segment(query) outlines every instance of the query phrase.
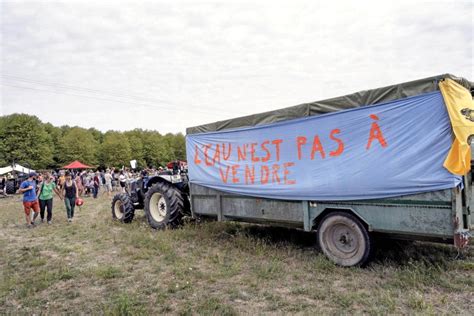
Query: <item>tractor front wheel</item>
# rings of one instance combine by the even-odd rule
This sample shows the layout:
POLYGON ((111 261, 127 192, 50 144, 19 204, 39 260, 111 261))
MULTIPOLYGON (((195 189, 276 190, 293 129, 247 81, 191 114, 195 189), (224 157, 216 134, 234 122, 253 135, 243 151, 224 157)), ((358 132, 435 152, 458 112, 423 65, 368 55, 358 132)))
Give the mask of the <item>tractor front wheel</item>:
POLYGON ((112 201, 112 218, 118 220, 124 223, 129 223, 133 221, 134 215, 134 207, 128 194, 122 193, 115 195, 112 201))
POLYGON ((4 190, 6 194, 14 194, 16 190, 15 189, 15 185, 14 181, 7 181, 5 182, 5 186, 4 190))

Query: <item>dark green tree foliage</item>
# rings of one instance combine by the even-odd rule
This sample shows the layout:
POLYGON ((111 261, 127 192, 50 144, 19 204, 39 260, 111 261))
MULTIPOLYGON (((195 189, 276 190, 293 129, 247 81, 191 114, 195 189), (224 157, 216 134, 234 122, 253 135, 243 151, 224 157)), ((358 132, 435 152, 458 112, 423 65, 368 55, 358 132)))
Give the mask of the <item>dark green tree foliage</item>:
POLYGON ((13 114, 1 118, 0 123, 0 160, 3 166, 15 162, 27 166, 38 169, 46 168, 53 163, 53 144, 51 135, 47 133, 45 126, 37 117, 24 114, 13 114))
POLYGON ((6 144, 5 140, 6 136, 5 134, 6 122, 6 117, 0 117, 0 166, 4 166, 10 163, 10 162, 7 161, 6 152, 6 144))
POLYGON ((120 167, 123 165, 128 166, 131 159, 131 151, 130 144, 127 137, 122 133, 113 131, 109 131, 104 135, 104 139, 100 150, 101 164, 105 166, 113 166, 120 167))
POLYGON ((45 131, 50 135, 52 142, 53 160, 51 164, 47 166, 49 168, 53 168, 62 164, 61 157, 62 154, 59 145, 61 141, 63 135, 63 131, 58 127, 53 126, 51 123, 46 123, 45 125, 44 123, 45 131))
POLYGON ((127 138, 129 142, 131 151, 131 158, 137 160, 137 164, 139 168, 142 168, 147 166, 145 159, 143 158, 144 156, 143 134, 143 130, 139 129, 133 129, 135 130, 123 132, 125 133, 124 134, 127 138))
POLYGON ((129 161, 135 158, 140 168, 151 166, 157 167, 162 166, 173 160, 186 160, 185 137, 182 133, 161 135, 159 132, 139 129, 123 132, 109 131, 104 133, 94 128, 87 129, 67 126, 56 127, 49 123, 42 123, 37 117, 24 114, 14 114, 6 116, 0 116, 0 167, 6 166, 14 161, 21 164, 37 169, 58 168, 74 160, 79 160, 86 164, 121 167, 122 165, 129 166, 129 161))
POLYGON ((182 133, 178 133, 172 138, 171 143, 171 148, 173 149, 174 153, 175 159, 182 160, 186 160, 186 152, 185 141, 185 137, 182 133))
POLYGON ((97 155, 99 143, 94 138, 92 134, 85 129, 77 127, 69 128, 62 137, 58 144, 60 151, 59 160, 63 165, 75 160, 79 160, 87 164, 94 165, 98 163, 97 155))
POLYGON ((143 142, 144 152, 148 153, 144 157, 147 166, 159 166, 162 155, 161 151, 162 149, 161 139, 162 135, 158 133, 154 133, 150 131, 145 131, 143 134, 143 142))
POLYGON ((102 133, 98 130, 94 128, 90 128, 86 131, 88 131, 98 143, 102 143, 103 142, 104 134, 102 133))

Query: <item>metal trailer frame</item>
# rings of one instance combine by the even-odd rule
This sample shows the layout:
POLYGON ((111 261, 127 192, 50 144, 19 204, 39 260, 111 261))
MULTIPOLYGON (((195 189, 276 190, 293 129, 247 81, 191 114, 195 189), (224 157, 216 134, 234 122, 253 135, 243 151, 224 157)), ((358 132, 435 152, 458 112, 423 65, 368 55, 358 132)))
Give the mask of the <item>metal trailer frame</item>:
POLYGON ((467 181, 463 189, 457 188, 405 196, 394 198, 367 200, 323 202, 313 201, 288 201, 258 198, 227 193, 190 183, 191 208, 193 216, 207 216, 216 217, 218 221, 239 221, 253 223, 260 223, 297 228, 307 231, 315 230, 320 220, 331 211, 342 211, 352 213, 364 223, 368 231, 403 239, 426 240, 441 242, 453 242, 455 234, 468 231, 473 228, 471 211, 472 201, 470 192, 471 187, 467 181))

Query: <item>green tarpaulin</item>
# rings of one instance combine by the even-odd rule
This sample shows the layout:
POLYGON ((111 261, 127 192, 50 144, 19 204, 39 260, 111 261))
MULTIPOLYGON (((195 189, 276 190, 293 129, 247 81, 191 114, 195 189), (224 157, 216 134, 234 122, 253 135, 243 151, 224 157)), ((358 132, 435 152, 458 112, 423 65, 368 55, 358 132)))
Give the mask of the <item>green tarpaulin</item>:
POLYGON ((190 134, 224 130, 234 128, 253 126, 272 123, 287 120, 308 116, 320 115, 326 113, 338 111, 363 106, 386 102, 423 93, 439 90, 438 82, 446 78, 451 78, 471 91, 474 87, 474 84, 465 79, 449 74, 436 76, 427 78, 394 85, 375 89, 362 91, 355 93, 325 100, 302 104, 276 110, 236 118, 188 128, 185 133, 190 134))

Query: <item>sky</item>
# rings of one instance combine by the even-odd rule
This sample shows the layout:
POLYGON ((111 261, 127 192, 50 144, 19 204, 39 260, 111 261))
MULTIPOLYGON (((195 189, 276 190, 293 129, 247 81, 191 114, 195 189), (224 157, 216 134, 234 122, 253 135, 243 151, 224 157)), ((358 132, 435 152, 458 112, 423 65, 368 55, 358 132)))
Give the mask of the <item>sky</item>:
POLYGON ((0 89, 0 115, 27 113, 58 126, 63 125, 94 127, 102 131, 111 130, 151 129, 164 133, 186 132, 184 128, 231 118, 261 112, 446 73, 451 73, 473 81, 474 1, 332 1, 199 1, 0 1, 1 44, 0 89))

